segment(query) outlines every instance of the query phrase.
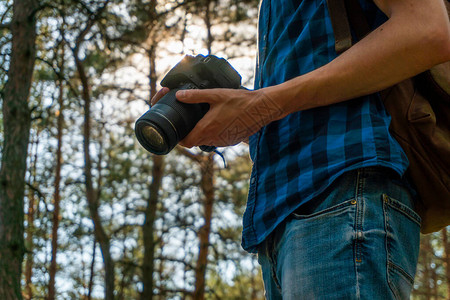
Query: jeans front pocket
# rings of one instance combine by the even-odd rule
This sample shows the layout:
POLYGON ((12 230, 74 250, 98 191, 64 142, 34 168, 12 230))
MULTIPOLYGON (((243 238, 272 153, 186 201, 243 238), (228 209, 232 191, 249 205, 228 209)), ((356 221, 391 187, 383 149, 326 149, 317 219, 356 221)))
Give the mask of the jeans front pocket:
POLYGON ((355 200, 347 200, 339 204, 322 209, 307 215, 293 214, 286 223, 286 227, 282 235, 279 239, 277 261, 278 261, 277 276, 282 286, 282 299, 354 299, 357 293, 353 251, 354 237, 354 229, 356 210, 355 200))
POLYGON ((292 213, 291 217, 297 220, 317 219, 324 218, 330 218, 334 216, 332 215, 338 215, 342 213, 347 213, 345 212, 349 209, 348 208, 352 207, 356 204, 356 200, 352 199, 345 201, 317 211, 311 212, 307 214, 300 214, 296 212, 292 213))
POLYGON ((420 225, 421 219, 411 208, 397 200, 392 198, 383 193, 383 206, 385 222, 387 259, 387 275, 388 283, 396 299, 408 299, 412 289, 414 281, 414 277, 416 272, 417 260, 419 252, 420 234, 420 225))

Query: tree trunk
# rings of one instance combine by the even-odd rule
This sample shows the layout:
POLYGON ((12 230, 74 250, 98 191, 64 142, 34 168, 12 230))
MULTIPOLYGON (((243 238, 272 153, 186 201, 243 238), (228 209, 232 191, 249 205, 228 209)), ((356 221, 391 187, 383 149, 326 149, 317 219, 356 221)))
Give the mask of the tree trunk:
POLYGON ((0 174, 0 299, 22 299, 20 282, 21 278, 21 270, 24 252, 24 190, 27 152, 31 122, 30 111, 28 105, 28 100, 35 60, 36 20, 35 16, 38 5, 36 0, 15 0, 13 4, 13 15, 11 23, 12 42, 8 80, 5 86, 3 97, 3 107, 4 137, 2 159, 0 174))
POLYGON ((32 284, 33 264, 33 253, 34 245, 33 241, 34 227, 35 201, 34 191, 30 190, 28 198, 27 227, 27 235, 26 242, 27 254, 25 266, 25 293, 24 295, 25 299, 30 300, 33 298, 32 284))
POLYGON ((444 249, 444 261, 445 271, 446 279, 445 277, 447 288, 447 299, 450 299, 450 243, 448 237, 448 232, 447 228, 444 228, 441 232, 444 249))
POLYGON ((213 153, 211 153, 202 157, 201 167, 202 173, 201 182, 201 186, 204 196, 204 224, 199 231, 199 255, 195 272, 195 279, 196 277, 194 296, 195 300, 204 300, 205 284, 205 279, 208 260, 209 238, 211 226, 214 198, 214 166, 213 153))
MULTIPOLYGON (((59 110, 57 120, 57 140, 56 163, 55 173, 54 192, 54 199, 53 204, 54 208, 53 212, 52 233, 51 247, 52 247, 51 261, 49 271, 48 300, 54 300, 56 294, 55 285, 57 266, 56 257, 57 259, 58 241, 58 232, 60 217, 60 187, 61 179, 62 157, 62 142, 64 118, 63 113, 64 108, 63 105, 63 94, 64 90, 62 78, 59 81, 59 96, 58 100, 59 104, 59 110)), ((63 60, 60 70, 62 75, 64 72, 64 47, 61 56, 63 60)))
POLYGON ((91 218, 94 224, 94 235, 99 244, 103 259, 105 271, 105 299, 110 300, 114 299, 115 280, 114 267, 114 262, 111 256, 110 249, 110 240, 103 227, 98 210, 99 204, 99 197, 100 191, 94 189, 92 171, 92 165, 91 156, 89 148, 90 143, 91 123, 90 112, 91 114, 91 105, 90 90, 87 77, 82 63, 78 56, 78 45, 74 52, 74 57, 77 69, 82 85, 82 97, 84 101, 84 116, 83 135, 84 137, 83 144, 85 165, 84 170, 87 202, 91 218))
POLYGON ((141 296, 141 300, 152 299, 153 297, 153 280, 155 252, 154 225, 156 219, 156 215, 158 200, 158 192, 161 185, 163 174, 164 159, 162 156, 154 155, 153 159, 152 182, 149 188, 150 194, 148 204, 145 213, 145 221, 143 227, 144 251, 144 258, 142 270, 143 274, 143 292, 141 296))
POLYGON ((88 292, 87 299, 90 300, 92 299, 92 294, 94 279, 95 262, 96 252, 96 241, 94 238, 93 244, 92 259, 90 267, 90 271, 88 287, 88 292))
POLYGON ((420 253, 421 257, 421 261, 423 265, 424 270, 423 273, 423 278, 422 278, 424 286, 424 294, 429 296, 426 297, 430 297, 432 293, 431 285, 432 277, 432 270, 430 270, 430 267, 429 252, 431 248, 430 237, 429 235, 425 235, 422 237, 421 244, 422 248, 420 253))
POLYGON ((437 300, 439 299, 438 286, 438 278, 437 280, 438 275, 436 270, 436 266, 435 268, 433 268, 432 276, 433 286, 432 292, 433 296, 433 298, 437 300))
MULTIPOLYGON (((27 253, 26 257, 25 268, 25 291, 24 295, 25 299, 30 300, 33 298, 32 284, 33 264, 33 256, 34 246, 33 237, 35 230, 34 223, 36 203, 35 192, 33 189, 28 189, 28 200, 27 223, 27 227, 26 229, 27 235, 25 244, 27 253)), ((34 142, 32 144, 36 150, 33 156, 33 159, 29 168, 30 178, 30 185, 34 184, 36 176, 36 168, 38 159, 39 145, 39 136, 40 132, 37 130, 34 142)))
MULTIPOLYGON (((158 193, 160 189, 163 176, 164 162, 164 156, 153 155, 152 181, 149 187, 149 197, 147 207, 145 213, 145 221, 143 226, 144 258, 142 268, 142 273, 143 291, 141 295, 141 299, 144 300, 152 299, 154 295, 153 292, 153 280, 155 252, 154 224, 156 219, 157 206, 159 199, 158 193)), ((156 70, 155 65, 156 61, 155 56, 155 48, 151 47, 148 53, 150 61, 150 72, 149 76, 150 88, 150 99, 156 94, 156 70)))
POLYGON ((205 15, 204 19, 207 32, 206 46, 208 51, 208 54, 211 54, 212 50, 212 46, 214 39, 212 33, 211 13, 211 7, 212 3, 210 0, 206 0, 205 3, 205 15))

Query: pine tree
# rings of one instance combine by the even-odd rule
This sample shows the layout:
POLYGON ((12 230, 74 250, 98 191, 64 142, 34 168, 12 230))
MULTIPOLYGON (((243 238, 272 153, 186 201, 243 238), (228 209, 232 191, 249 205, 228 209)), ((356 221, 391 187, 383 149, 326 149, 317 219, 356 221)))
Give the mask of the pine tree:
POLYGON ((20 284, 22 263, 24 252, 24 181, 26 169, 26 161, 30 130, 31 119, 28 101, 35 59, 36 23, 36 13, 38 9, 38 2, 34 0, 14 0, 13 5, 13 15, 10 26, 12 40, 8 79, 3 92, 3 128, 4 132, 0 176, 0 299, 22 299, 20 284))

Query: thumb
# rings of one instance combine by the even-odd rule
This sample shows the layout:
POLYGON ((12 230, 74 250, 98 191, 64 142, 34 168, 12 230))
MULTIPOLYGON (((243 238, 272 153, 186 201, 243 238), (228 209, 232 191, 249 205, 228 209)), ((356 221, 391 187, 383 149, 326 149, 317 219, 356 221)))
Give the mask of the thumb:
POLYGON ((217 98, 217 93, 218 92, 213 89, 206 89, 202 90, 196 89, 192 89, 188 90, 181 90, 177 91, 176 96, 177 99, 182 102, 189 103, 214 103, 217 98))

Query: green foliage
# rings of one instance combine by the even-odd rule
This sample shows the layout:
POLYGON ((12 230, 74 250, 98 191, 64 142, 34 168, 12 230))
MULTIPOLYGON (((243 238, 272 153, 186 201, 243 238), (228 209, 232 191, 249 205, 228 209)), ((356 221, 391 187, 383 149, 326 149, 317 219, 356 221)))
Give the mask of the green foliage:
POLYGON ((264 288, 261 279, 262 274, 255 269, 253 270, 241 270, 233 277, 231 282, 226 282, 220 274, 214 274, 209 280, 208 285, 210 289, 207 293, 205 299, 216 299, 239 300, 249 299, 254 300, 261 300, 265 299, 264 294, 264 288))
MULTIPOLYGON (((189 31, 189 26, 197 26, 204 18, 203 11, 197 9, 199 1, 155 1, 152 7, 152 1, 108 1, 107 7, 99 12, 105 1, 87 1, 60 0, 49 3, 38 14, 38 52, 29 106, 33 109, 32 140, 29 169, 26 204, 30 203, 34 194, 36 208, 32 224, 26 224, 33 241, 26 246, 33 261, 31 291, 35 299, 46 297, 48 272, 51 250, 51 236, 56 157, 57 115, 64 113, 63 159, 61 190, 61 214, 58 250, 57 297, 63 299, 84 299, 89 291, 89 284, 92 277, 92 299, 103 299, 104 284, 102 254, 94 239, 94 228, 89 214, 84 181, 82 88, 73 55, 77 51, 88 76, 92 107, 91 150, 93 165, 94 187, 99 196, 99 210, 105 230, 110 238, 116 276, 115 289, 119 299, 138 299, 142 289, 143 240, 142 229, 152 176, 152 157, 140 147, 134 137, 133 122, 146 108, 143 100, 148 100, 148 51, 155 47, 157 65, 173 52, 167 45, 181 38, 199 39, 198 34, 204 35, 204 30, 189 31), (135 82, 129 83, 123 69, 134 69, 135 82), (63 108, 58 105, 59 83, 63 82, 63 108), (136 62, 139 55, 145 58, 136 62)), ((154 238, 156 242, 154 279, 155 293, 168 298, 182 297, 192 293, 195 281, 194 273, 198 252, 197 232, 202 228, 202 205, 203 197, 200 186, 201 167, 186 157, 174 151, 166 157, 165 174, 159 194, 161 200, 157 206, 154 238)), ((241 219, 245 205, 249 173, 251 166, 246 150, 235 152, 230 150, 227 161, 230 167, 216 171, 215 209, 213 216, 209 265, 206 276, 208 282, 207 291, 212 291, 218 284, 221 295, 249 294, 248 286, 254 286, 256 295, 262 294, 261 281, 253 259, 240 248, 241 219), (224 265, 235 265, 235 272, 225 272, 224 265), (241 261, 251 262, 249 266, 239 266, 241 261)), ((239 21, 254 26, 248 19, 256 14, 256 3, 251 1, 230 1, 220 0, 214 13, 216 50, 227 56, 236 57, 243 55, 233 53, 232 43, 240 43, 245 37, 234 24, 239 21), (234 13, 225 13, 229 6, 234 13)), ((8 34, 0 30, 0 49, 8 49, 8 34)), ((0 56, 0 66, 8 66, 8 55, 0 56)), ((158 76, 166 71, 164 66, 157 69, 158 76)), ((185 48, 185 52, 201 50, 185 48)), ((248 43, 254 46, 252 37, 248 43)))
MULTIPOLYGON (((115 287, 118 299, 137 299, 142 291, 143 237, 142 228, 152 180, 152 156, 141 148, 134 137, 133 122, 146 108, 149 94, 148 53, 155 50, 158 81, 167 69, 165 60, 176 54, 173 61, 178 61, 180 51, 187 53, 205 51, 189 45, 188 41, 206 41, 206 5, 210 5, 212 52, 230 58, 248 58, 252 63, 255 57, 248 57, 255 49, 256 19, 258 0, 187 0, 171 1, 113 0, 99 13, 104 1, 57 0, 50 3, 38 13, 39 36, 37 42, 38 54, 29 104, 33 112, 26 204, 34 197, 36 204, 33 224, 26 224, 33 241, 27 244, 28 255, 33 258, 32 292, 36 299, 46 298, 53 208, 52 201, 54 193, 57 115, 64 113, 63 162, 61 196, 61 214, 57 280, 58 296, 62 299, 84 299, 88 293, 90 277, 93 281, 92 299, 102 299, 104 285, 102 255, 94 240, 94 229, 88 210, 84 186, 83 130, 82 90, 73 55, 77 47, 88 76, 92 101, 92 150, 94 185, 99 194, 99 210, 105 229, 111 241, 116 277, 115 287), (58 106, 59 84, 63 81, 63 107, 58 106), (81 40, 76 40, 91 21, 92 25, 81 40), (172 49, 174 44, 182 45, 182 49, 172 49)), ((175 150, 165 157, 164 176, 158 202, 153 236, 156 243, 155 250, 154 292, 162 298, 170 299, 187 297, 193 292, 195 282, 194 271, 198 254, 198 233, 202 227, 203 196, 200 185, 202 170, 198 164, 175 150)), ((224 150, 229 168, 222 168, 220 158, 216 160, 214 208, 208 260, 206 299, 263 299, 263 286, 255 257, 244 252, 240 246, 242 217, 246 203, 251 162, 246 148, 240 146, 224 150)), ((428 293, 445 300, 448 287, 443 260, 444 249, 441 236, 436 233, 423 245, 415 286, 414 299, 428 299, 428 293)), ((9 61, 10 37, 8 30, 0 30, 0 86, 3 90, 9 61)), ((248 82, 252 81, 252 69, 237 65, 248 82)), ((12 1, 4 1, 4 22, 10 20, 11 10, 6 10, 12 1)), ((0 121, 0 143, 3 129, 0 121)))

